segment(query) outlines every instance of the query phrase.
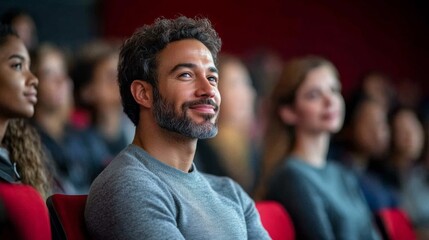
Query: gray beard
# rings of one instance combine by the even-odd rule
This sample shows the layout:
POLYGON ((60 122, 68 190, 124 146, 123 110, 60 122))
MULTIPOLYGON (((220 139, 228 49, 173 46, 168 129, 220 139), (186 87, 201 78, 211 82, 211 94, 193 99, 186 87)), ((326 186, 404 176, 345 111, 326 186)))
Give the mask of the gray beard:
POLYGON ((160 94, 157 88, 154 88, 154 106, 153 112, 155 119, 160 127, 169 131, 174 132, 189 138, 193 138, 202 139, 211 138, 217 135, 218 129, 216 124, 209 121, 214 117, 211 115, 204 115, 204 123, 196 123, 192 121, 192 119, 187 116, 186 113, 192 103, 191 102, 183 104, 181 110, 182 110, 180 114, 176 114, 174 104, 167 102, 160 94))

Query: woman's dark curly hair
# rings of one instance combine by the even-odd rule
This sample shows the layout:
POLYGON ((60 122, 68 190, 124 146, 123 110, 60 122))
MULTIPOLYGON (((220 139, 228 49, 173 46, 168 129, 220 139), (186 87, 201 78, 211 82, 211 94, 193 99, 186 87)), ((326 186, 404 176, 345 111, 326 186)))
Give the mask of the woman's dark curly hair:
POLYGON ((32 186, 46 199, 50 193, 50 185, 48 179, 50 178, 46 170, 47 168, 41 144, 40 138, 36 130, 24 119, 14 119, 9 121, 2 143, 5 148, 9 151, 11 161, 16 162, 21 178, 21 182, 32 186))
POLYGON ((195 39, 201 42, 208 48, 212 55, 214 62, 217 63, 217 56, 221 46, 221 40, 208 19, 204 18, 189 18, 182 16, 175 19, 158 18, 152 25, 145 25, 137 30, 129 39, 124 42, 121 49, 118 68, 118 78, 124 111, 136 126, 139 120, 139 106, 134 99, 130 91, 131 84, 134 80, 139 79, 147 81, 155 88, 157 87, 157 56, 169 43, 180 40, 187 39, 195 39))

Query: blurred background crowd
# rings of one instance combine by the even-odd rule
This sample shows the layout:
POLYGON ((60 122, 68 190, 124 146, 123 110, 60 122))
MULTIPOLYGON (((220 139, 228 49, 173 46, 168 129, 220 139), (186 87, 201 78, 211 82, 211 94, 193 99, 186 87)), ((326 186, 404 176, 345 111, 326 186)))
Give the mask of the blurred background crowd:
POLYGON ((222 108, 218 122, 219 132, 216 138, 199 141, 195 161, 201 171, 233 178, 252 196, 258 183, 265 149, 264 141, 270 106, 270 95, 281 74, 284 63, 293 58, 311 55, 318 55, 330 60, 338 69, 346 110, 343 129, 332 137, 328 159, 348 166, 357 176, 371 211, 376 212, 385 207, 399 207, 405 210, 417 229, 429 229, 429 121, 429 82, 427 78, 429 30, 429 4, 425 1, 349 1, 345 2, 308 0, 295 2, 272 0, 262 2, 222 0, 201 5, 201 1, 191 0, 187 3, 180 1, 97 0, 55 1, 3 0, 0 4, 1 22, 13 25, 31 53, 31 70, 39 78, 38 101, 32 122, 39 132, 55 181, 55 191, 70 194, 87 193, 91 182, 116 154, 132 141, 134 126, 123 113, 116 77, 116 69, 121 41, 141 25, 151 23, 159 16, 172 17, 179 15, 209 17, 222 38, 223 46, 219 64, 222 108))

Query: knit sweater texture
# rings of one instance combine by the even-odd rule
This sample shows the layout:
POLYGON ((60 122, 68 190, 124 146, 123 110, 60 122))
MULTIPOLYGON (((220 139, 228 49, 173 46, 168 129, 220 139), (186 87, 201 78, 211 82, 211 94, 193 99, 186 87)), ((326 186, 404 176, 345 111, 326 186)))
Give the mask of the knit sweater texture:
POLYGON ((262 226, 258 213, 251 198, 234 182, 228 178, 214 176, 201 173, 193 165, 192 172, 186 173, 165 164, 152 157, 143 149, 135 145, 130 145, 118 155, 96 179, 90 189, 85 212, 85 219, 90 234, 96 239, 239 239, 270 239, 267 233, 262 226))

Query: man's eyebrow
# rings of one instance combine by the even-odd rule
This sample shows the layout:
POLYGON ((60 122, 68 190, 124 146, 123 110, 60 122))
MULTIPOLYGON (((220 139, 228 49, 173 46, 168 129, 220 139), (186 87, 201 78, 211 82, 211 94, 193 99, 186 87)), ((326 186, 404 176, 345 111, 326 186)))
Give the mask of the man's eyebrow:
POLYGON ((170 70, 170 73, 172 73, 176 71, 181 68, 195 68, 196 66, 196 64, 190 63, 180 63, 176 65, 170 70))
POLYGON ((215 67, 209 67, 209 71, 213 73, 218 73, 218 69, 215 67))
MULTIPOLYGON (((190 63, 182 63, 175 65, 170 71, 170 73, 172 73, 176 71, 181 68, 196 68, 197 66, 196 64, 190 63)), ((218 73, 218 71, 216 67, 209 67, 209 71, 214 73, 218 73)))

